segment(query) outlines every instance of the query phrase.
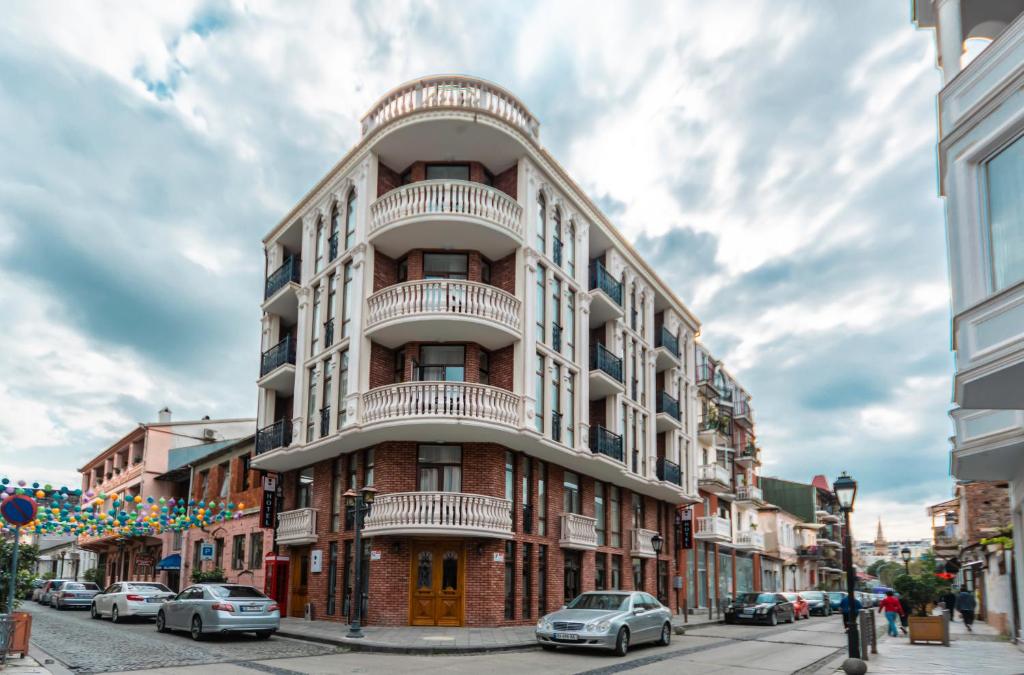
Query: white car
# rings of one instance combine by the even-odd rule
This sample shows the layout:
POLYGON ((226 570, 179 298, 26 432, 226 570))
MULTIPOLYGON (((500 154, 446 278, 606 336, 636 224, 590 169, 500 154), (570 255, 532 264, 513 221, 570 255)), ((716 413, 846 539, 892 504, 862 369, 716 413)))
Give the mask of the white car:
POLYGON ((93 598, 90 611, 93 619, 108 617, 115 623, 126 617, 155 617, 164 602, 174 597, 175 593, 162 584, 153 582, 122 581, 112 584, 93 598))

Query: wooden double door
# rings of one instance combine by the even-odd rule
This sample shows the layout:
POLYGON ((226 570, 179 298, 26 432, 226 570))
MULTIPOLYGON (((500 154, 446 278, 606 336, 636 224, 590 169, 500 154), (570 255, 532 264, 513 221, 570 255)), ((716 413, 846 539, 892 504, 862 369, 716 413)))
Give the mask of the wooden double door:
POLYGON ((413 543, 411 547, 412 554, 410 574, 410 624, 424 626, 462 626, 464 618, 465 567, 465 550, 462 543, 454 541, 441 543, 433 542, 413 543))

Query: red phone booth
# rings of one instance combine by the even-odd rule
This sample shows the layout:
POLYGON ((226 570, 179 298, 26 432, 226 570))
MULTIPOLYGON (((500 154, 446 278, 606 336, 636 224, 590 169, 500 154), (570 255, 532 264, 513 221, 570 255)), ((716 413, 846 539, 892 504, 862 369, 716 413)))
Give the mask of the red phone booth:
POLYGON ((265 556, 265 594, 276 601, 280 608, 281 617, 288 616, 288 583, 289 557, 270 553, 265 556))

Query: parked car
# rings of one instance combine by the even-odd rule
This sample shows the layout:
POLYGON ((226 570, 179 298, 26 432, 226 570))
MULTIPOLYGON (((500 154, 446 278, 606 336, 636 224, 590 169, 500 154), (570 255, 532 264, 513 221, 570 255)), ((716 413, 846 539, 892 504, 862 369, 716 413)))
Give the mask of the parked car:
POLYGON ((150 618, 155 617, 164 602, 175 597, 175 593, 163 584, 151 582, 139 582, 130 581, 113 583, 93 598, 90 610, 93 619, 108 617, 116 624, 123 618, 139 616, 150 618))
POLYGON ((97 584, 90 582, 67 581, 60 588, 51 595, 50 605, 59 610, 77 607, 82 608, 90 607, 93 597, 101 591, 97 584))
POLYGON ((646 592, 584 592, 559 611, 541 617, 536 625, 535 637, 543 649, 552 650, 560 646, 582 647, 612 650, 616 655, 623 656, 627 653, 630 645, 645 642, 655 642, 661 645, 669 645, 671 637, 671 611, 646 592))
POLYGON ((762 622, 771 625, 776 625, 781 622, 791 623, 795 621, 795 613, 793 604, 782 594, 762 592, 763 593, 741 593, 728 605, 725 611, 725 623, 734 623, 742 621, 762 622))
POLYGON ((809 607, 808 603, 800 594, 793 592, 782 593, 793 606, 795 619, 799 620, 802 618, 810 619, 809 607))
POLYGON ((29 599, 39 602, 41 596, 48 579, 38 578, 33 581, 31 585, 31 590, 29 593, 29 599))
POLYGON ((278 604, 254 587, 235 584, 202 583, 188 587, 172 599, 163 603, 157 612, 156 627, 159 632, 167 632, 171 630, 187 630, 195 641, 202 640, 207 633, 254 632, 259 639, 267 639, 280 628, 280 610, 278 604))
POLYGON ((809 613, 812 615, 831 616, 832 611, 830 598, 823 591, 804 591, 799 594, 807 601, 809 608, 809 613))
POLYGON ((43 605, 49 605, 53 594, 60 589, 63 584, 73 580, 59 579, 54 579, 48 581, 43 587, 39 601, 43 605))
MULTIPOLYGON (((846 593, 837 591, 826 592, 830 602, 830 607, 833 612, 839 612, 840 610, 842 598, 846 596, 846 593)), ((863 599, 861 599, 862 605, 863 603, 863 599)))

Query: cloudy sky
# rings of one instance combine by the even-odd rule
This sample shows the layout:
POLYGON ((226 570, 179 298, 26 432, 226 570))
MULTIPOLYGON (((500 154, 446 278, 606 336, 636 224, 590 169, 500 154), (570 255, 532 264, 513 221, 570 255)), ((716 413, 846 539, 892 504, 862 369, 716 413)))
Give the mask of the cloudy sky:
POLYGON ((935 196, 935 95, 940 85, 931 33, 913 29, 909 2, 672 2, 636 13, 636 4, 443 2, 279 3, 7 3, 0 33, 0 296, 7 328, 0 333, 0 473, 77 485, 76 466, 166 404, 180 417, 255 415, 263 235, 358 138, 358 120, 378 96, 396 84, 427 73, 456 72, 482 76, 513 90, 542 121, 542 141, 686 300, 704 323, 702 338, 753 393, 768 474, 802 480, 847 469, 861 482, 856 534, 869 538, 880 514, 890 536, 927 536, 924 505, 948 497, 947 418, 952 364, 941 201, 935 196))

